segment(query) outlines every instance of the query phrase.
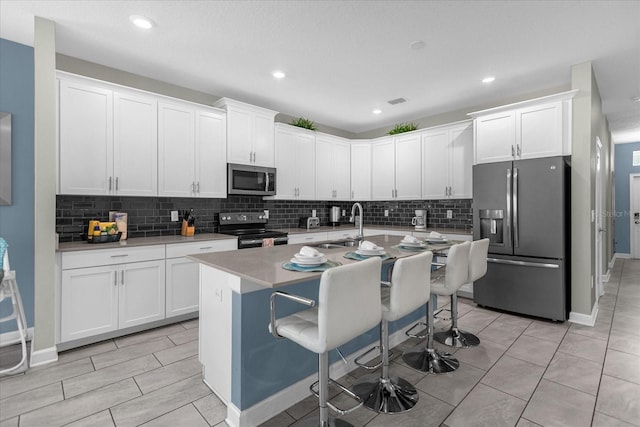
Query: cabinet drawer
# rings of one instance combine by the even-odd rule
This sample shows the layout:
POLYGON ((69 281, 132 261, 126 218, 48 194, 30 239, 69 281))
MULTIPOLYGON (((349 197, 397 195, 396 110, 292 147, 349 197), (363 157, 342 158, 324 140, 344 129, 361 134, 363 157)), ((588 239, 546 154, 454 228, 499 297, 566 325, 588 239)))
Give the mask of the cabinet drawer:
POLYGON ((220 251, 233 250, 237 249, 237 239, 223 239, 225 240, 205 241, 185 243, 169 244, 166 245, 166 258, 177 258, 189 255, 210 252, 216 252, 220 251))
POLYGON ((289 237, 288 244, 299 244, 316 242, 320 241, 327 240, 327 232, 319 232, 317 233, 309 233, 289 234, 288 239, 289 237))
POLYGON ((327 239, 329 240, 340 239, 355 238, 358 233, 358 229, 350 227, 340 231, 336 231, 328 232, 327 235, 327 239))
POLYGON ((125 263, 165 259, 165 245, 158 245, 156 246, 149 246, 125 248, 82 250, 84 251, 66 252, 62 253, 62 270, 81 268, 106 265, 113 265, 125 263))

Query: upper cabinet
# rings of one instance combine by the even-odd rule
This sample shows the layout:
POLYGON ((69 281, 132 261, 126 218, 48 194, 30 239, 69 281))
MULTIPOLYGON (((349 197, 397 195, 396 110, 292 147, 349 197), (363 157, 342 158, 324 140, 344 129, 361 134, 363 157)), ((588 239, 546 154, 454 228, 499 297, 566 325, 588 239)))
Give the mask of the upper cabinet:
POLYGON ((571 155, 571 113, 572 99, 577 91, 574 90, 532 100, 471 113, 469 115, 474 118, 475 140, 475 164, 565 155, 571 155))
POLYGON ((352 142, 350 148, 351 200, 362 201, 366 201, 371 200, 371 182, 372 176, 371 172, 372 168, 372 150, 371 141, 359 141, 357 142, 352 142))
POLYGON ((58 100, 59 104, 59 194, 152 196, 157 194, 157 102, 153 97, 138 93, 114 89, 94 81, 70 78, 59 80, 58 100))
POLYGON ((316 200, 350 200, 351 196, 350 169, 351 169, 350 152, 350 145, 345 139, 325 134, 317 133, 315 143, 315 168, 316 172, 315 189, 316 200))
POLYGON ((315 164, 315 132, 291 126, 286 124, 278 123, 275 127, 276 165, 276 199, 291 199, 312 200, 316 197, 314 193, 316 176, 314 172, 315 164))
POLYGON ((225 114, 221 111, 192 104, 177 102, 159 102, 159 121, 158 150, 159 154, 158 165, 159 196, 226 198, 226 121, 225 114))
POLYGON ((462 123, 434 128, 422 133, 422 199, 463 198, 472 198, 473 127, 472 121, 462 122, 462 123))
POLYGON ((404 200, 419 199, 421 194, 421 145, 419 132, 412 132, 408 134, 394 137, 385 137, 375 140, 372 145, 372 168, 371 172, 372 200, 404 200))
POLYGON ((277 112, 226 98, 222 98, 213 105, 227 110, 227 163, 274 167, 274 119, 277 112))

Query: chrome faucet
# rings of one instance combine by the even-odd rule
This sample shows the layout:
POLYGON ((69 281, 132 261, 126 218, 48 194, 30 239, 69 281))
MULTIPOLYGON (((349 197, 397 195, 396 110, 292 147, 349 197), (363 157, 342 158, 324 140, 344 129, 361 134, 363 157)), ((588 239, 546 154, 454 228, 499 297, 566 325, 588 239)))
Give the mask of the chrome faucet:
POLYGON ((362 240, 364 239, 363 228, 363 210, 362 205, 358 202, 357 202, 353 204, 351 211, 351 217, 352 217, 355 224, 356 219, 355 213, 356 207, 359 209, 360 220, 359 229, 358 235, 356 236, 356 240, 362 240))

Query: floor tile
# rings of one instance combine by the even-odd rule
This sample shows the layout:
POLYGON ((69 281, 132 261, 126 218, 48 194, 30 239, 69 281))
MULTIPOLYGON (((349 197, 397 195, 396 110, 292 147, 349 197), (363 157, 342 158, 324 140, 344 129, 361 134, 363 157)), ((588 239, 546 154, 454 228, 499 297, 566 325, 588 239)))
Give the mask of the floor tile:
POLYGON ((168 348, 160 351, 154 352, 155 355, 158 359, 163 365, 167 365, 177 361, 191 357, 198 354, 198 341, 191 341, 184 344, 168 348))
POLYGON ((149 427, 183 426, 194 427, 208 427, 210 426, 192 404, 189 404, 184 406, 143 424, 140 426, 149 427))
POLYGON ((194 327, 196 328, 191 328, 186 330, 168 335, 169 339, 176 345, 180 345, 189 342, 193 341, 198 340, 199 336, 199 327, 194 327))
POLYGON ((538 424, 532 422, 526 419, 521 417, 516 425, 516 427, 543 427, 538 424))
POLYGON ((580 335, 605 341, 607 341, 611 328, 611 322, 596 321, 595 326, 589 326, 577 324, 572 324, 569 330, 570 333, 580 335))
POLYGON ((115 426, 111 417, 109 410, 105 410, 100 412, 66 425, 65 427, 111 427, 115 426))
POLYGON ((118 349, 113 340, 108 340, 103 342, 74 349, 61 352, 58 355, 58 359, 57 364, 62 364, 67 363, 110 351, 118 349))
POLYGON ((635 383, 640 385, 640 356, 617 351, 612 349, 608 349, 606 355, 605 363, 603 373, 607 375, 635 383))
POLYGON ((125 336, 114 340, 118 348, 122 348, 128 346, 147 342, 162 338, 174 333, 184 332, 185 328, 180 324, 174 324, 166 326, 160 327, 145 331, 125 336))
POLYGON ((209 424, 209 425, 214 426, 226 419, 227 409, 223 402, 213 393, 192 402, 196 408, 209 424))
POLYGON ((377 416, 366 425, 368 427, 412 427, 416 426, 425 427, 435 427, 440 426, 447 416, 453 411, 454 407, 433 397, 419 391, 419 399, 417 404, 414 408, 407 412, 393 415, 381 414, 377 416))
POLYGON ((528 420, 544 426, 553 426, 582 427, 590 425, 591 420, 595 403, 595 397, 555 383, 543 379, 540 383, 526 407, 522 416, 528 420))
POLYGON ((498 361, 486 375, 482 378, 481 383, 492 387, 503 392, 527 401, 530 398, 539 382, 544 372, 545 368, 534 364, 505 355, 498 361))
POLYGON ((498 427, 502 426, 509 427, 514 426, 517 422, 526 405, 525 401, 482 384, 478 384, 465 398, 460 404, 446 420, 445 423, 448 427, 466 427, 471 425, 479 427, 498 427))
POLYGON ((88 391, 93 390, 154 369, 162 366, 153 355, 148 355, 142 357, 127 361, 88 373, 69 379, 63 381, 64 392, 66 398, 72 397, 88 391))
POLYGON ((497 319, 500 314, 483 310, 477 310, 475 309, 459 317, 458 322, 458 327, 462 330, 477 334, 497 319))
POLYGON ((518 326, 524 329, 528 328, 528 326, 532 323, 532 319, 511 314, 503 313, 495 320, 502 322, 507 323, 514 326, 518 326))
POLYGON ((497 320, 496 320, 480 332, 478 336, 480 340, 485 339, 504 345, 509 346, 518 338, 527 327, 520 324, 511 324, 497 320))
POLYGON ((614 378, 607 375, 602 375, 601 383, 596 406, 597 411, 632 424, 640 425, 640 385, 614 378))
POLYGON ((507 355, 533 363, 540 366, 546 367, 549 363, 555 353, 558 346, 558 343, 541 339, 526 335, 522 335, 508 348, 507 355))
POLYGON ((91 357, 96 370, 97 369, 101 369, 127 361, 136 358, 151 354, 168 348, 175 347, 173 343, 166 337, 158 338, 152 341, 135 344, 120 348, 114 351, 99 354, 91 357))
POLYGON ((259 425, 259 427, 281 427, 288 426, 295 422, 295 419, 285 412, 282 412, 265 422, 259 425))
POLYGON ((559 347, 558 351, 570 354, 596 362, 603 363, 606 350, 607 342, 597 339, 573 333, 570 330, 566 335, 559 347))
POLYGON ((81 419, 134 398, 140 395, 140 391, 132 379, 127 379, 81 395, 63 401, 26 414, 20 417, 20 427, 27 427, 32 426, 36 427, 49 426, 47 427, 60 426, 81 419))
POLYGON ((633 425, 601 413, 595 411, 591 427, 632 427, 633 425))
POLYGON ((598 390, 602 368, 600 363, 591 361, 558 351, 549 365, 545 373, 543 378, 581 391, 595 396, 598 390))
POLYGON ((460 403, 467 394, 480 380, 485 373, 484 371, 466 364, 461 364, 459 368, 451 373, 437 374, 428 374, 425 378, 415 385, 416 388, 451 405, 456 405, 460 403))
POLYGON ((486 371, 490 369, 500 357, 504 354, 508 347, 500 344, 495 343, 487 339, 483 339, 478 346, 461 349, 455 353, 455 357, 461 362, 486 371))
POLYGON ((17 417, 2 421, 0 421, 0 427, 19 427, 19 418, 17 417))
POLYGON ((569 328, 568 322, 561 323, 540 321, 536 320, 531 323, 523 333, 525 335, 557 343, 560 343, 569 328))
POLYGON ((633 335, 615 331, 611 331, 609 338, 608 344, 608 348, 640 356, 640 342, 635 335, 633 335))
POLYGON ((51 384, 0 400, 0 421, 7 420, 17 416, 46 406, 58 402, 62 401, 64 398, 60 382, 51 384))
POLYGON ((147 394, 153 391, 174 383, 184 380, 202 372, 202 366, 197 357, 198 356, 194 356, 144 373, 134 376, 135 381, 143 393, 147 394))
POLYGON ((198 327, 199 325, 199 318, 195 318, 190 320, 184 321, 180 323, 185 329, 189 329, 198 327))

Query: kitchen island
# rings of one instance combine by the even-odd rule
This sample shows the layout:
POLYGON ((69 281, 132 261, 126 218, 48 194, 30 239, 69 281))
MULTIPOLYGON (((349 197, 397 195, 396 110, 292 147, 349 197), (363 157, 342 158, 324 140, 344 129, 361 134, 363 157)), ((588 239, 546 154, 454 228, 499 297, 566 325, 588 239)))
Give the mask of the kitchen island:
MULTIPOLYGON (((273 291, 280 290, 316 300, 321 272, 302 272, 288 271, 281 267, 304 245, 298 244, 194 255, 189 258, 200 263, 200 338, 199 357, 202 364, 204 381, 227 405, 227 423, 233 427, 256 426, 309 395, 308 386, 316 380, 317 356, 288 340, 275 338, 268 332, 269 314, 269 297, 273 291)), ((330 352, 331 376, 337 378, 356 368, 353 359, 379 340, 379 328, 374 328, 339 348, 348 361, 343 363, 336 351, 330 352)), ((388 269, 397 258, 409 256, 417 252, 397 249, 401 236, 377 235, 366 238, 384 248, 391 257, 383 263, 382 278, 386 280, 388 269)), ((396 345, 405 339, 404 330, 426 315, 423 307, 390 325, 391 345, 396 345)), ((344 253, 355 250, 354 246, 329 249, 320 249, 328 259, 344 265, 358 261, 345 258, 344 253)), ((287 316, 306 307, 287 301, 280 301, 278 305, 277 317, 287 316)), ((433 245, 432 250, 446 249, 447 245, 433 245)))

